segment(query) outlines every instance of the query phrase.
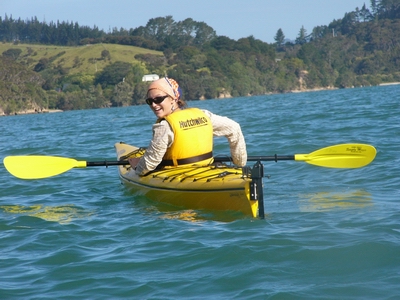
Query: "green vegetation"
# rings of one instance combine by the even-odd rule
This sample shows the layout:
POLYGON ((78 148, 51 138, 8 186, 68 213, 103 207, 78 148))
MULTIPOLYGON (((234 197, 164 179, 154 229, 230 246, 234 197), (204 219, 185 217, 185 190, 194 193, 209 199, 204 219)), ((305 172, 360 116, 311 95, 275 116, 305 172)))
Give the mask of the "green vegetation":
POLYGON ((176 23, 171 16, 150 19, 146 25, 135 29, 121 29, 106 33, 95 28, 81 27, 76 23, 42 23, 37 21, 36 17, 29 21, 15 20, 6 16, 0 22, 0 113, 9 114, 27 110, 59 109, 67 110, 143 104, 147 85, 141 78, 146 74, 168 75, 180 82, 185 100, 218 98, 224 96, 241 96, 288 92, 296 90, 361 86, 400 81, 400 4, 398 0, 371 0, 371 11, 364 6, 325 26, 317 26, 309 36, 303 26, 295 41, 287 41, 281 28, 277 31, 274 44, 267 44, 250 36, 236 41, 224 36, 217 36, 214 30, 206 24, 189 19, 176 23))
POLYGON ((114 103, 113 98, 119 91, 113 87, 124 79, 133 84, 141 83, 143 74, 148 73, 145 64, 135 58, 136 55, 148 55, 156 57, 164 57, 162 52, 137 47, 114 44, 102 44, 68 47, 62 46, 2 43, 0 47, 0 67, 2 71, 0 71, 0 107, 6 115, 25 110, 38 112, 49 109, 60 109, 64 110, 94 108, 136 104, 131 101, 114 103), (26 78, 29 73, 34 79, 26 78), (29 83, 31 88, 24 87, 29 83), (35 92, 30 92, 34 86, 35 92), (119 68, 122 64, 126 68, 119 68), (17 91, 14 86, 20 87, 17 91))

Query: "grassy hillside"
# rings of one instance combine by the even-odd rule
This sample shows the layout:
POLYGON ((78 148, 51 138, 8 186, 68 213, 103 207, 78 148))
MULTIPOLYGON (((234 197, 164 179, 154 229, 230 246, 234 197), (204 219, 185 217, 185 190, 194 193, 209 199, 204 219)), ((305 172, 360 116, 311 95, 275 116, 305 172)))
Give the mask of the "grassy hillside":
POLYGON ((59 66, 69 70, 69 74, 74 74, 78 73, 95 75, 94 74, 100 71, 109 64, 118 61, 132 63, 136 62, 134 56, 137 54, 146 54, 146 53, 163 56, 162 52, 131 46, 112 44, 102 44, 88 45, 73 47, 69 47, 46 45, 42 45, 22 44, 16 45, 9 43, 0 43, 0 54, 9 49, 20 49, 22 52, 16 61, 25 65, 32 71, 41 58, 46 58, 55 66, 59 66), (102 58, 102 50, 107 50, 110 54, 109 58, 102 58))

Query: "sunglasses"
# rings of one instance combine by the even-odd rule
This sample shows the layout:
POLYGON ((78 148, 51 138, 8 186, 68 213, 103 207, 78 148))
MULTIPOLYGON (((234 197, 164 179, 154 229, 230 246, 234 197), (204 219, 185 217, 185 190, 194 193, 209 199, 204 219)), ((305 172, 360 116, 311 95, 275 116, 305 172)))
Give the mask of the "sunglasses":
POLYGON ((152 103, 159 104, 163 102, 168 96, 169 98, 169 95, 164 95, 166 96, 160 96, 153 98, 148 98, 145 100, 148 105, 152 105, 152 103))

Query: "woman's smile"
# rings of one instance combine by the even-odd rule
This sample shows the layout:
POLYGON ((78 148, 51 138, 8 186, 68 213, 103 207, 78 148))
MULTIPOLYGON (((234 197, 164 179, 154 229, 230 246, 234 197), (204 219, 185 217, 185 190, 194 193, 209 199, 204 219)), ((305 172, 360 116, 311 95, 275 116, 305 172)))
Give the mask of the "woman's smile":
POLYGON ((149 91, 148 97, 149 103, 151 103, 150 107, 155 115, 159 118, 163 118, 167 116, 173 112, 177 107, 176 102, 171 96, 167 95, 161 91, 157 90, 158 89, 154 89, 149 91), (164 98, 165 99, 160 102, 156 100, 158 99, 156 98, 164 98))

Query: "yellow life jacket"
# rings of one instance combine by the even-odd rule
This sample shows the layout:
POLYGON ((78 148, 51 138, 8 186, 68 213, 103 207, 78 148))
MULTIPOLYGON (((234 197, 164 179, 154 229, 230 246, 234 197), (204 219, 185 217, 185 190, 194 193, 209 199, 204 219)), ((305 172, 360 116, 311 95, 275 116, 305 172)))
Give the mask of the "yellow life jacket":
POLYGON ((189 108, 180 110, 168 115, 165 119, 170 125, 174 133, 174 141, 170 148, 168 148, 160 165, 163 166, 174 166, 192 164, 206 165, 212 162, 213 136, 213 129, 211 121, 204 112, 197 108, 189 108))

